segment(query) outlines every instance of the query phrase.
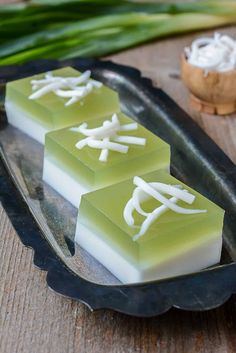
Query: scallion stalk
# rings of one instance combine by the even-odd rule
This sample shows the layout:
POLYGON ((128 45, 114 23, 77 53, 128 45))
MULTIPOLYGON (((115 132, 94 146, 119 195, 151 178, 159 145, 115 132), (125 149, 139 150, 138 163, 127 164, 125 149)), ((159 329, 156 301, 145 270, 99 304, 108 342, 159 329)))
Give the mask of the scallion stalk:
POLYGON ((0 6, 0 64, 9 64, 20 63, 37 58, 69 58, 77 56, 87 56, 100 57, 148 41, 176 34, 222 26, 236 22, 236 0, 213 0, 178 3, 146 3, 122 0, 118 2, 114 0, 62 0, 58 1, 40 0, 35 0, 26 5, 16 5, 0 6))

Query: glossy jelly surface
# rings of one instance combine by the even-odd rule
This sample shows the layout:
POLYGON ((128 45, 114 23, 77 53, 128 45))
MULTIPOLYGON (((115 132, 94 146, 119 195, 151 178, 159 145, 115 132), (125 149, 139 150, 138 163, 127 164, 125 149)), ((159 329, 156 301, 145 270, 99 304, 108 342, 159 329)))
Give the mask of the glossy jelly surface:
MULTIPOLYGON (((132 179, 83 195, 80 206, 78 218, 78 223, 83 225, 92 231, 97 237, 101 237, 106 243, 128 261, 138 268, 145 269, 168 261, 189 252, 193 249, 218 239, 221 235, 223 225, 224 211, 218 206, 164 171, 160 170, 144 175, 143 179, 148 182, 160 182, 175 185, 182 185, 194 195, 196 196, 194 203, 186 206, 186 203, 178 202, 178 205, 188 208, 201 209, 206 209, 207 213, 202 213, 189 215, 176 213, 170 210, 163 214, 155 221, 144 235, 136 241, 133 241, 132 237, 139 232, 140 225, 146 219, 141 215, 134 211, 135 227, 128 226, 124 220, 123 213, 126 204, 131 197, 134 187, 132 179)), ((142 205, 145 211, 150 212, 162 204, 151 198, 142 205)))
MULTIPOLYGON (((133 131, 121 131, 118 136, 126 135, 146 138, 146 146, 132 145, 130 143, 128 152, 125 154, 113 151, 109 151, 107 163, 99 161, 101 150, 92 148, 87 146, 80 150, 75 147, 76 143, 85 137, 83 134, 73 131, 69 128, 59 130, 51 132, 46 135, 45 150, 45 157, 54 163, 65 171, 76 180, 91 189, 98 187, 105 186, 128 178, 137 174, 141 174, 158 169, 163 168, 169 169, 170 159, 170 146, 162 140, 140 125, 138 125, 138 129, 133 131)), ((105 120, 111 117, 95 119, 88 122, 88 128, 94 128, 101 125, 105 120)), ((133 120, 119 112, 118 117, 121 124, 133 123, 133 120)))
MULTIPOLYGON (((100 88, 94 88, 91 93, 79 101, 69 106, 65 107, 65 104, 69 99, 60 97, 51 92, 37 99, 32 100, 28 98, 32 93, 31 79, 43 79, 45 75, 44 73, 36 75, 7 83, 6 94, 6 100, 14 104, 19 110, 27 112, 27 116, 30 116, 31 119, 48 129, 54 129, 72 125, 82 121, 114 113, 120 110, 119 103, 119 98, 117 93, 104 85, 100 88)), ((66 67, 52 71, 54 76, 67 77, 76 77, 80 75, 80 72, 70 67, 66 67)))

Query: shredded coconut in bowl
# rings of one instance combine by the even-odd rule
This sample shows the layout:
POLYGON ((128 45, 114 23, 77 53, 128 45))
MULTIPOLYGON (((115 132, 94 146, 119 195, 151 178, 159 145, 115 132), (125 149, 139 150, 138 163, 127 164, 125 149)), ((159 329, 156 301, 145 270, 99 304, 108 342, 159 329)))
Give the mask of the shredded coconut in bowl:
POLYGON ((204 69, 206 74, 209 70, 210 71, 224 72, 232 70, 236 68, 236 41, 231 37, 226 35, 222 35, 218 33, 215 33, 213 38, 205 37, 199 38, 193 41, 190 47, 185 48, 186 57, 189 63, 200 68, 204 69))

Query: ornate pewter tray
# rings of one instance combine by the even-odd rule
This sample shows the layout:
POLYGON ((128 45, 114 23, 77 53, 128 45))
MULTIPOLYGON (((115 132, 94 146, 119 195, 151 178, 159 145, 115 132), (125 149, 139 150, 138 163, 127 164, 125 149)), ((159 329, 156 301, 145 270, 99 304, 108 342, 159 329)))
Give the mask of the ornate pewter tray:
POLYGON ((92 310, 107 308, 135 316, 146 317, 154 316, 164 312, 173 306, 186 310, 207 310, 223 304, 236 290, 236 167, 222 151, 162 90, 153 87, 151 81, 142 77, 138 70, 108 62, 85 59, 75 59, 62 62, 48 60, 36 61, 20 66, 0 67, 0 94, 1 98, 0 127, 1 154, 0 169, 0 199, 22 242, 26 245, 34 249, 34 264, 47 272, 47 284, 56 292, 83 302, 92 310), (68 65, 82 70, 91 69, 93 76, 119 92, 123 110, 169 143, 172 149, 172 157, 171 170, 173 174, 218 204, 226 210, 224 226, 224 245, 221 264, 194 274, 141 284, 131 285, 123 285, 88 254, 80 248, 74 248, 73 240, 75 227, 76 210, 48 186, 43 184, 41 179, 42 171, 43 147, 7 123, 3 105, 4 100, 5 82, 68 65))

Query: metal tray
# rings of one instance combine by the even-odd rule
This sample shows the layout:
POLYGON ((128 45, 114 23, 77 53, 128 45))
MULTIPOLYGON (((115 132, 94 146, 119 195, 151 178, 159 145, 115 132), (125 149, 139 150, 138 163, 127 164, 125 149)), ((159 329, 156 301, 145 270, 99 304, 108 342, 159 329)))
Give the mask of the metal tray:
POLYGON ((164 312, 173 306, 185 310, 206 310, 217 307, 226 301, 236 289, 236 167, 222 151, 162 90, 153 87, 151 80, 141 77, 139 70, 109 62, 87 59, 75 59, 62 62, 49 60, 34 61, 20 66, 0 67, 0 94, 1 100, 0 123, 1 158, 0 165, 0 199, 23 244, 34 249, 34 264, 47 272, 47 282, 50 288, 61 294, 83 302, 92 310, 107 308, 135 316, 146 317, 154 316, 164 312), (73 240, 76 216, 76 210, 48 186, 43 184, 41 179, 42 171, 43 147, 16 129, 8 125, 3 107, 5 84, 8 81, 57 68, 64 66, 72 66, 81 70, 92 69, 93 76, 119 92, 123 111, 128 114, 169 143, 172 151, 171 173, 212 200, 226 210, 224 226, 224 245, 220 265, 192 274, 143 284, 123 285, 87 253, 78 247, 74 248, 73 240))

